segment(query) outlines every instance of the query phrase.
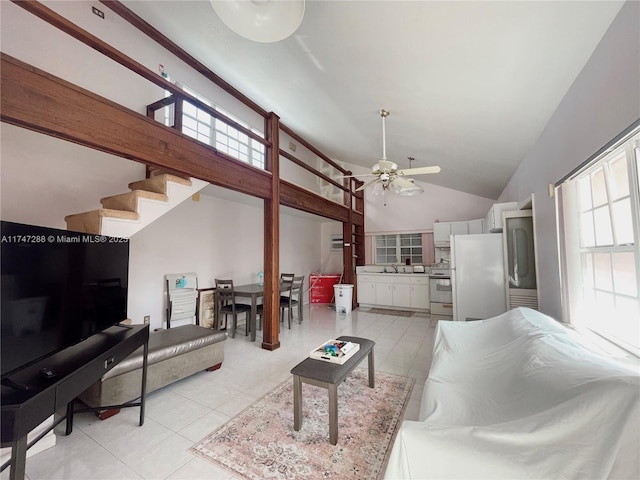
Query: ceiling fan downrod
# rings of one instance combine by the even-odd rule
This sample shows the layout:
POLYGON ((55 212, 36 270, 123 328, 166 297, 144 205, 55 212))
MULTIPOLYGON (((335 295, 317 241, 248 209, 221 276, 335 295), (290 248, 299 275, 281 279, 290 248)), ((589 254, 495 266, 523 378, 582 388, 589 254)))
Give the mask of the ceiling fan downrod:
POLYGON ((390 113, 389 111, 385 109, 381 109, 379 112, 382 118, 382 124, 383 150, 382 160, 386 161, 387 160, 386 155, 386 136, 385 123, 385 119, 390 113))

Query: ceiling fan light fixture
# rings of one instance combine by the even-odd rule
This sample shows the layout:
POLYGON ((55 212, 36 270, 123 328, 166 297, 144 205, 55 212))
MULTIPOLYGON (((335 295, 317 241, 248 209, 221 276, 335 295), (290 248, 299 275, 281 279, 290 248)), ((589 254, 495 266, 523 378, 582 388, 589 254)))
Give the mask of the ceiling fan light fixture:
POLYGON ((405 185, 400 188, 399 195, 404 196, 412 196, 420 194, 424 192, 424 189, 419 185, 415 183, 414 179, 404 180, 410 185, 405 185))
POLYGON ((210 0, 211 5, 218 16, 225 25, 238 35, 253 41, 263 43, 270 43, 283 40, 293 34, 301 24, 305 9, 305 0, 299 0, 210 0))
MULTIPOLYGON (((399 179, 403 181, 402 187, 398 193, 403 196, 412 196, 423 193, 424 189, 419 185, 416 184, 413 178, 410 177, 406 179, 399 179)), ((409 169, 411 170, 412 166, 412 162, 416 159, 412 156, 408 157, 409 163, 409 169)))
POLYGON ((377 196, 378 196, 384 193, 384 188, 382 183, 380 182, 376 182, 374 185, 372 190, 371 191, 372 195, 377 196))

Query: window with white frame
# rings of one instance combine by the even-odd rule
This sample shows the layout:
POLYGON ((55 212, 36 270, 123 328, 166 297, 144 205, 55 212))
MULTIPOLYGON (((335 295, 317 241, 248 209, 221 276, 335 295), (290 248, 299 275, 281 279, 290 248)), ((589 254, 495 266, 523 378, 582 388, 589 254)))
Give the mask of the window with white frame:
POLYGON ((375 237, 375 264, 394 264, 405 263, 406 258, 410 259, 411 264, 419 264, 423 262, 422 243, 422 234, 418 233, 404 234, 380 235, 375 237))
MULTIPOLYGON (((183 105, 182 132, 187 135, 199 141, 215 147, 218 151, 265 170, 265 146, 220 119, 216 119, 208 113, 185 101, 183 105)), ((239 124, 262 136, 262 132, 241 121, 189 88, 183 85, 183 90, 239 124)))
POLYGON ((636 355, 640 355, 640 252, 639 248, 640 230, 640 191, 639 186, 640 128, 637 129, 616 143, 560 187, 558 205, 561 220, 560 224, 563 289, 563 299, 570 322, 577 327, 584 327, 599 334, 636 355))

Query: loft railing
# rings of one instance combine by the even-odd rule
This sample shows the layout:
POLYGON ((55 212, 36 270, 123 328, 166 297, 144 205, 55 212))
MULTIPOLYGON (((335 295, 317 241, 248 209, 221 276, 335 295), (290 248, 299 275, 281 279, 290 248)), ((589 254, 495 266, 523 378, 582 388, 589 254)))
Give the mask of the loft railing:
MULTIPOLYGON (((267 149, 272 146, 270 142, 238 122, 226 116, 150 69, 70 21, 38 1, 21 2, 15 4, 38 17, 148 81, 168 91, 174 99, 160 99, 161 103, 175 103, 176 113, 186 102, 208 112, 213 118, 218 118, 262 145, 267 149)), ((201 74, 224 91, 262 117, 266 124, 272 115, 218 76, 213 72, 119 2, 114 0, 103 2, 106 6, 192 68, 201 74)), ((354 193, 359 183, 353 179, 344 179, 341 188, 329 181, 328 184, 344 192, 344 201, 338 203, 348 207, 348 217, 356 223, 363 224, 364 220, 363 202, 361 192, 354 193)), ((335 180, 324 174, 316 169, 315 175, 320 181, 335 180)), ((264 194, 264 181, 260 181, 256 184, 250 187, 258 189, 264 194)), ((234 186, 248 194, 250 189, 236 181, 234 186)), ((173 128, 182 128, 179 123, 182 118, 181 114, 175 116, 177 120, 173 128)), ((337 164, 332 166, 345 175, 350 173, 337 164)), ((232 157, 218 151, 218 157, 238 161, 232 157)), ((344 212, 337 212, 336 215, 344 219, 344 212)), ((327 157, 319 156, 323 162, 327 161, 327 157)))
MULTIPOLYGON (((161 122, 213 147, 220 155, 245 162, 258 168, 264 169, 265 148, 270 146, 269 142, 253 128, 233 119, 210 104, 186 92, 183 95, 174 91, 170 95, 147 106, 147 116, 161 122), (211 118, 235 130, 233 135, 239 147, 230 148, 218 145, 217 136, 230 136, 225 133, 217 133, 218 129, 208 121, 201 123, 209 129, 206 134, 185 126, 185 104, 191 105, 211 118), (250 139, 250 143, 244 144, 238 140, 238 134, 250 139), (246 147, 246 152, 242 152, 241 146, 246 147), (261 146, 256 149, 254 142, 261 146)), ((296 173, 290 172, 289 178, 280 177, 339 204, 347 206, 360 213, 364 212, 364 197, 362 192, 354 192, 363 183, 353 178, 342 179, 338 181, 328 174, 334 172, 336 176, 347 175, 351 173, 329 158, 287 126, 280 124, 280 132, 301 146, 321 165, 317 168, 283 148, 279 148, 279 156, 295 168, 304 171, 296 173), (305 178, 304 174, 310 175, 311 180, 305 178)), ((281 166, 281 171, 288 171, 281 166)))

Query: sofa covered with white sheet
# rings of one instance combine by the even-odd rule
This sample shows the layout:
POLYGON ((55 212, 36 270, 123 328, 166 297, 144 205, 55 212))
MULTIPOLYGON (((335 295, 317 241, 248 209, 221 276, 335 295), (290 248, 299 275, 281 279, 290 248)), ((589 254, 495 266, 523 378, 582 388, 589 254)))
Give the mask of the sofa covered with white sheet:
POLYGON ((439 322, 435 336, 432 365, 424 388, 420 411, 420 421, 404 421, 397 436, 385 475, 385 479, 571 479, 640 478, 640 377, 637 366, 619 363, 596 353, 579 341, 580 336, 551 318, 533 310, 520 308, 489 319, 471 322, 439 322))

